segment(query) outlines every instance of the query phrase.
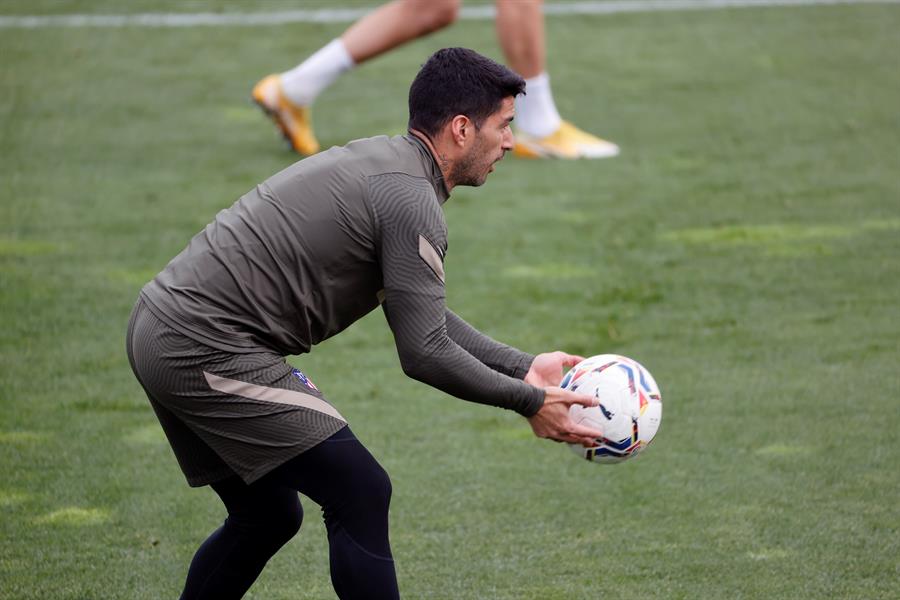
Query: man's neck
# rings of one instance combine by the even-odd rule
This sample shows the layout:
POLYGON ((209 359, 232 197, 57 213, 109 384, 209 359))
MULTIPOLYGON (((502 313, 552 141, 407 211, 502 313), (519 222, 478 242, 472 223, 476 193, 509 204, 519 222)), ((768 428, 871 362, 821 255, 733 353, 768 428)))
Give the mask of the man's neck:
POLYGON ((444 182, 448 193, 452 190, 455 184, 449 177, 452 170, 452 162, 445 152, 438 150, 437 146, 434 141, 428 135, 421 131, 416 129, 409 129, 409 133, 417 138, 424 143, 431 153, 442 174, 444 182))

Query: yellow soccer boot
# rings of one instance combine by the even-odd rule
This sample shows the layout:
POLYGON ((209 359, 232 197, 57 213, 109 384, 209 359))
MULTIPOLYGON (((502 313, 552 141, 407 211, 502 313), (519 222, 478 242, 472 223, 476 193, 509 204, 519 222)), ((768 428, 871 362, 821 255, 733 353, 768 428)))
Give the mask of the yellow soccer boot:
POLYGON ((621 149, 615 144, 583 131, 566 121, 562 121, 561 125, 554 133, 542 138, 537 138, 520 132, 516 134, 516 141, 513 153, 518 156, 531 158, 594 159, 613 157, 618 155, 621 149))
POLYGON ((283 93, 279 75, 273 74, 262 79, 253 87, 252 96, 255 103, 273 120, 293 149, 297 152, 304 155, 312 155, 319 151, 320 147, 312 128, 310 107, 293 105, 283 93))

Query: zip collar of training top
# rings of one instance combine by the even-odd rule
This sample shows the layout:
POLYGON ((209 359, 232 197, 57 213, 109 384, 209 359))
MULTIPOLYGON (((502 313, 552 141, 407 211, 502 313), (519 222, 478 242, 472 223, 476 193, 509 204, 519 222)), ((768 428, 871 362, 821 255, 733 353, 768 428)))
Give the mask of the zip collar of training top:
POLYGON ((426 169, 430 165, 430 171, 429 176, 437 197, 439 204, 443 205, 449 197, 449 192, 447 189, 443 174, 432 152, 425 142, 412 132, 409 132, 403 137, 411 142, 418 150, 426 163, 426 169))

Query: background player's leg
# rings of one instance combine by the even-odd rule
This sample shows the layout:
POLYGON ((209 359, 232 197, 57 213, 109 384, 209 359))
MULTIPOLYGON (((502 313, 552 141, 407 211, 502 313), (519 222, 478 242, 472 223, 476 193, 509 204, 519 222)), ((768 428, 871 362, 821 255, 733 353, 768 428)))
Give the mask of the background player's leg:
POLYGON ((388 512, 391 494, 391 485, 388 475, 347 427, 327 440, 283 465, 266 477, 281 484, 293 486, 321 506, 328 533, 332 583, 341 600, 356 599, 376 600, 398 598, 399 594, 388 534, 388 512))
POLYGON ((546 48, 542 0, 496 0, 496 26, 498 39, 505 56, 507 65, 526 79, 526 94, 516 97, 516 116, 517 142, 514 152, 520 156, 567 158, 602 158, 619 154, 618 146, 579 129, 561 118, 555 104, 549 76, 546 69, 546 48))
POLYGON ((378 8, 351 25, 340 37, 333 40, 292 69, 279 74, 270 75, 256 84, 252 93, 253 100, 274 120, 295 151, 305 155, 318 152, 319 146, 312 129, 310 107, 320 93, 351 68, 407 42, 448 26, 455 21, 461 0, 395 0, 378 8))
POLYGON ((496 5, 496 27, 498 39, 509 67, 526 79, 526 95, 516 97, 516 127, 531 136, 544 137, 556 132, 562 122, 554 102, 548 76, 545 72, 545 35, 541 0, 497 0, 496 5))
POLYGON ((460 0, 396 0, 380 7, 350 26, 340 38, 355 63, 359 64, 405 43, 441 29, 451 24, 456 20, 460 5, 460 0))
POLYGON ((223 525, 208 538, 197 551, 190 565, 184 590, 181 599, 185 600, 241 598, 257 578, 269 559, 298 532, 302 522, 302 510, 297 492, 290 488, 261 482, 248 486, 237 477, 210 484, 226 506, 229 514, 223 525))
POLYGON ((541 0, 496 0, 496 19, 495 24, 499 43, 503 51, 508 66, 526 79, 538 76, 545 71, 545 44, 544 23, 541 0))

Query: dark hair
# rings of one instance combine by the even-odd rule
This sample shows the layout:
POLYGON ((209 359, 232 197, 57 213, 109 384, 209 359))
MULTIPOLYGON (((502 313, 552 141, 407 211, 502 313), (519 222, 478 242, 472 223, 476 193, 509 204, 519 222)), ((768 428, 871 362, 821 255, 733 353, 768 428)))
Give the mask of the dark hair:
POLYGON ((409 92, 409 128, 419 130, 430 136, 436 135, 441 128, 456 115, 465 115, 479 127, 487 117, 500 109, 503 99, 524 93, 525 83, 523 78, 506 67, 469 49, 456 47, 443 49, 436 52, 426 61, 412 83, 409 92))

